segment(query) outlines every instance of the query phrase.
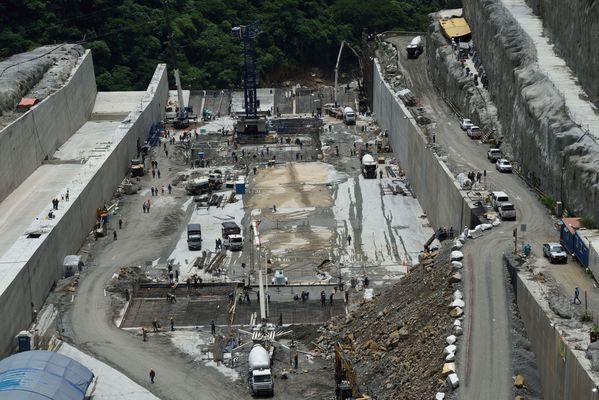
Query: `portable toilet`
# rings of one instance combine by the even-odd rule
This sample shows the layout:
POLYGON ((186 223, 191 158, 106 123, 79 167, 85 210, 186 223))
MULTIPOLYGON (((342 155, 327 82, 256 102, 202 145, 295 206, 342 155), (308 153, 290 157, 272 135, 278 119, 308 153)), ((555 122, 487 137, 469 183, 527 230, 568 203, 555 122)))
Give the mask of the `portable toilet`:
POLYGON ((18 347, 18 352, 22 352, 31 350, 31 344, 32 334, 27 331, 22 331, 17 335, 18 347))
POLYGON ((243 181, 238 181, 236 182, 235 183, 235 193, 238 194, 245 194, 245 182, 243 181))

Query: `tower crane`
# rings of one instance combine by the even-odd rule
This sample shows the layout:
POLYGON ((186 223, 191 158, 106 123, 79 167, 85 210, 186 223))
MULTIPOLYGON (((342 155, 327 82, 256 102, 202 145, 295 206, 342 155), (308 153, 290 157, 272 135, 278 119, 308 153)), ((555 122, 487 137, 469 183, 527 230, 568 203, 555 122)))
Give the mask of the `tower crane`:
POLYGON ((243 25, 232 28, 231 32, 232 36, 243 41, 244 51, 244 67, 243 71, 244 91, 244 102, 245 114, 243 120, 243 129, 236 129, 240 134, 242 130, 245 135, 253 135, 264 134, 265 120, 262 124, 258 115, 259 101, 257 98, 257 74, 256 69, 254 40, 261 31, 259 21, 256 21, 248 25, 243 25))

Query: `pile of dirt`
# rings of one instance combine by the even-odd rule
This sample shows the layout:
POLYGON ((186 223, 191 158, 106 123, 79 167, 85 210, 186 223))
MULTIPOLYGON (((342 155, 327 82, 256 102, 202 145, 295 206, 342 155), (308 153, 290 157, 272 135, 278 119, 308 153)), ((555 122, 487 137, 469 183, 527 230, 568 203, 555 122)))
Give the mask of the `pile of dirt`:
POLYGON ((451 273, 448 248, 436 253, 423 255, 419 266, 415 267, 399 282, 390 289, 377 296, 371 301, 361 303, 347 318, 335 317, 322 329, 323 335, 315 341, 317 347, 333 355, 335 341, 340 341, 349 352, 349 356, 357 372, 357 382, 362 392, 379 399, 432 399, 437 391, 444 388, 446 380, 443 374, 445 338, 452 333, 453 319, 449 314, 448 306, 451 302, 454 289, 448 279, 451 273))

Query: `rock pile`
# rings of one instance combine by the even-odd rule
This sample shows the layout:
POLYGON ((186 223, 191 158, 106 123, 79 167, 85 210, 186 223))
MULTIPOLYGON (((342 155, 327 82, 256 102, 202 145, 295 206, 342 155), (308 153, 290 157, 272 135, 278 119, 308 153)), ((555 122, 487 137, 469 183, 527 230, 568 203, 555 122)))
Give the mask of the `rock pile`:
POLYGON ((341 316, 334 318, 320 330, 322 334, 316 341, 316 345, 331 354, 334 361, 334 342, 339 341, 352 349, 349 355, 357 373, 357 382, 362 392, 378 399, 432 399, 439 390, 447 388, 448 377, 455 372, 455 364, 446 360, 445 348, 457 341, 454 319, 448 312, 448 306, 457 300, 454 294, 455 289, 449 279, 457 272, 449 261, 449 249, 443 249, 438 252, 423 255, 420 265, 414 268, 399 282, 390 289, 377 296, 371 301, 363 302, 345 318, 341 316))

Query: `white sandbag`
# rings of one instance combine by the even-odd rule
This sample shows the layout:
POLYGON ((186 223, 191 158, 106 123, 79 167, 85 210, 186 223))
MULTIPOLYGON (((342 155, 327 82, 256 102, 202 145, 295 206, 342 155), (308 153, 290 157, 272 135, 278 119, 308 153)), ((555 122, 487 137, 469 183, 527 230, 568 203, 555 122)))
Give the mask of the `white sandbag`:
POLYGON ((444 348, 444 355, 447 355, 453 353, 457 350, 457 348, 454 344, 450 344, 444 348))
POLYGON ((450 257, 451 261, 461 261, 463 258, 464 257, 462 252, 457 250, 453 251, 452 250, 450 257))
POLYGON ((456 343, 457 339, 458 338, 454 335, 450 335, 446 337, 446 341, 448 345, 452 345, 456 343))

